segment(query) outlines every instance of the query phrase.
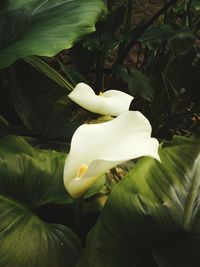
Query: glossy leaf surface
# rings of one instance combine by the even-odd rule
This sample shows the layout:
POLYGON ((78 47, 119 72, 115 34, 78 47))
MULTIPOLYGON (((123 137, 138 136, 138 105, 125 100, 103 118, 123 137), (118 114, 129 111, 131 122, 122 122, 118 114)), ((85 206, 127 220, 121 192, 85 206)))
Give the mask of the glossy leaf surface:
POLYGON ((161 163, 149 158, 142 159, 123 181, 117 185, 111 194, 100 218, 96 225, 89 234, 85 253, 79 266, 105 267, 118 267, 129 266, 133 267, 150 266, 148 265, 142 265, 142 260, 147 254, 151 254, 158 267, 198 267, 200 258, 200 197, 199 193, 200 183, 200 145, 199 141, 190 141, 176 138, 175 145, 160 149, 161 163))
POLYGON ((34 212, 41 206, 50 203, 68 203, 72 200, 67 194, 62 183, 63 162, 66 156, 65 154, 53 151, 46 151, 33 148, 20 137, 8 136, 0 139, 0 218, 0 266, 9 267, 42 267, 46 266, 53 267, 66 267, 64 266, 74 267, 80 256, 81 250, 81 246, 80 242, 74 233, 67 227, 63 225, 53 224, 49 224, 41 220, 34 212))
POLYGON ((9 0, 7 1, 3 1, 0 5, 0 28, 1 32, 0 49, 0 68, 4 68, 12 64, 15 60, 19 58, 33 55, 48 56, 52 56, 64 49, 72 47, 74 43, 84 35, 94 31, 95 29, 95 24, 105 8, 103 2, 99 0, 63 0, 59 1, 51 0, 46 1, 36 0, 9 0))
POLYGON ((64 162, 67 154, 49 150, 43 150, 32 148, 22 137, 8 136, 0 139, 0 167, 1 171, 0 176, 0 193, 9 197, 16 199, 32 208, 36 208, 47 203, 68 203, 72 201, 71 197, 65 191, 62 180, 64 162))

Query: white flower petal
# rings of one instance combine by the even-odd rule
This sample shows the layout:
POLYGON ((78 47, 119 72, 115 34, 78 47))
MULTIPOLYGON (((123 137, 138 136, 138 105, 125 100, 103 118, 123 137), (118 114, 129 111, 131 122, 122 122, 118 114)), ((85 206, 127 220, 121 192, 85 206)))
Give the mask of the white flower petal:
POLYGON ((72 139, 70 152, 67 159, 66 159, 64 171, 64 183, 66 188, 73 197, 78 197, 85 193, 91 185, 93 183, 97 180, 99 176, 111 168, 125 161, 142 156, 150 156, 159 160, 158 149, 159 143, 155 138, 151 138, 151 126, 148 120, 139 112, 134 111, 130 111, 124 113, 111 121, 99 124, 89 124, 80 126, 76 131, 72 139), (82 163, 85 164, 89 167, 82 178, 76 177, 76 175, 82 163))
POLYGON ((69 98, 82 107, 88 110, 99 114, 106 115, 117 116, 129 110, 130 105, 132 100, 133 100, 133 97, 123 92, 116 90, 109 90, 105 92, 100 95, 96 95, 92 89, 91 87, 84 83, 79 83, 74 89, 68 96, 69 98))

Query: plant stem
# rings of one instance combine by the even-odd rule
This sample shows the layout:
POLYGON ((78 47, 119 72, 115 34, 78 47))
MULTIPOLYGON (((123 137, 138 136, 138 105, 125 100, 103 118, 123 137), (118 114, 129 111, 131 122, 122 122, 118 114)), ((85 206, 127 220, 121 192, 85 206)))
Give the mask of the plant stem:
POLYGON ((125 28, 123 36, 123 41, 120 46, 119 49, 118 56, 119 60, 121 58, 125 58, 124 52, 125 53, 127 52, 125 51, 128 43, 129 37, 131 30, 131 20, 132 8, 133 2, 132 0, 128 0, 127 9, 126 20, 125 24, 125 28))
POLYGON ((185 23, 188 28, 190 25, 190 11, 191 5, 193 0, 185 0, 185 23))
POLYGON ((97 81, 97 85, 98 93, 102 92, 104 89, 104 72, 103 74, 102 70, 104 66, 105 60, 105 55, 104 53, 100 53, 97 55, 96 62, 96 67, 97 81))
POLYGON ((77 234, 80 238, 82 241, 84 237, 84 219, 83 214, 84 216, 83 205, 83 198, 81 197, 82 198, 74 199, 73 206, 74 222, 74 224, 75 230, 77 234))
POLYGON ((107 6, 109 11, 113 11, 112 10, 114 4, 114 0, 107 0, 107 6))
MULTIPOLYGON (((164 15, 164 24, 166 24, 167 18, 167 10, 165 10, 164 15)), ((168 1, 166 0, 164 0, 164 6, 166 6, 168 1)))
POLYGON ((136 65, 136 69, 139 69, 140 62, 141 50, 142 46, 141 48, 141 43, 139 43, 138 47, 137 58, 136 65))
MULTIPOLYGON (((126 46, 123 53, 119 54, 118 53, 118 57, 114 65, 122 64, 122 63, 132 47, 138 43, 138 39, 144 32, 149 26, 151 26, 154 21, 161 15, 166 12, 169 8, 175 4, 178 0, 171 0, 162 8, 148 20, 145 24, 140 26, 136 28, 131 31, 133 36, 133 37, 130 41, 126 46)), ((123 43, 122 45, 124 45, 123 43)))

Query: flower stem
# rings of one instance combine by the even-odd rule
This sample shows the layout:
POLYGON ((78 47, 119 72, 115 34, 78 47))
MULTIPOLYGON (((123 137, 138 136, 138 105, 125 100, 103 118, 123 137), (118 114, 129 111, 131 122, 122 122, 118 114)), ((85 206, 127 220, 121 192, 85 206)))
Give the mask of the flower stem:
POLYGON ((80 239, 83 240, 84 238, 84 215, 83 202, 83 198, 81 197, 77 199, 74 199, 73 206, 74 223, 75 230, 80 239))

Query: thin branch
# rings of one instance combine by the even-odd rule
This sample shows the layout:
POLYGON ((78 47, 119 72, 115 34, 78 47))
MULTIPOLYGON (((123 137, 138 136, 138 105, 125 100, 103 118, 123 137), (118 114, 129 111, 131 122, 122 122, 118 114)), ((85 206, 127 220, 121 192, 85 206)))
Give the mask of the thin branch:
MULTIPOLYGON (((135 36, 132 39, 124 49, 124 51, 125 52, 117 54, 119 55, 116 61, 115 65, 120 64, 122 63, 132 47, 138 43, 138 38, 142 35, 145 30, 149 28, 156 19, 164 13, 179 0, 171 0, 162 8, 148 20, 145 24, 138 27, 132 30, 132 34, 135 36)), ((122 43, 121 50, 123 49, 124 43, 122 43)))

